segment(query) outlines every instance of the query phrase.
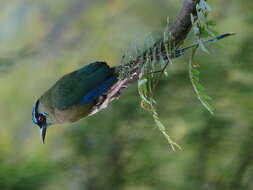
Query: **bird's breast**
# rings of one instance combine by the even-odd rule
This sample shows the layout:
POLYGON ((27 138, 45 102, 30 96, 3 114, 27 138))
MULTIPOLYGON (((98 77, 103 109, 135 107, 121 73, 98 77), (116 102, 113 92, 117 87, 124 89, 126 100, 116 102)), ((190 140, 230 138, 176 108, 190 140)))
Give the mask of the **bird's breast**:
POLYGON ((61 110, 57 109, 54 110, 55 121, 58 123, 72 123, 77 121, 83 118, 88 116, 91 111, 92 107, 92 104, 85 104, 87 105, 80 104, 76 104, 78 105, 74 105, 65 110, 61 110))

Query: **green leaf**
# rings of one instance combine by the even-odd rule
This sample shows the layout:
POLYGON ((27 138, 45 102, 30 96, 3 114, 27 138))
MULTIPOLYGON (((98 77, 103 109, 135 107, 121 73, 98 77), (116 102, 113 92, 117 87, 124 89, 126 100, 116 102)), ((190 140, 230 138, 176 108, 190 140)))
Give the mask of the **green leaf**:
POLYGON ((194 26, 193 25, 193 30, 195 35, 199 35, 200 33, 200 29, 198 27, 194 26))
POLYGON ((199 39, 197 39, 197 42, 201 50, 209 54, 209 52, 206 48, 203 42, 199 39))
POLYGON ((191 15, 191 24, 194 25, 195 21, 193 14, 191 13, 190 17, 191 15))
POLYGON ((168 63, 172 63, 170 59, 170 57, 175 51, 175 47, 174 45, 169 43, 169 42, 173 41, 171 33, 168 33, 168 29, 164 32, 164 36, 162 41, 160 45, 161 48, 162 44, 165 48, 165 51, 162 51, 162 50, 159 46, 152 49, 148 49, 147 52, 144 62, 142 66, 138 81, 138 90, 141 100, 141 104, 142 108, 150 112, 152 115, 155 123, 158 128, 167 140, 173 151, 176 147, 180 149, 182 148, 174 142, 167 133, 164 124, 161 122, 155 107, 156 103, 154 96, 155 89, 160 80, 161 72, 158 76, 156 73, 160 71, 164 73, 165 75, 167 74, 165 70, 168 65, 168 63), (158 51, 160 54, 160 59, 156 60, 155 58, 158 51), (163 56, 165 53, 166 57, 163 56))
POLYGON ((195 55, 198 48, 199 47, 197 47, 193 49, 191 58, 189 64, 189 76, 194 90, 198 98, 203 106, 212 114, 214 113, 213 110, 213 108, 209 102, 212 99, 207 95, 205 93, 205 88, 203 86, 200 82, 200 80, 199 76, 200 72, 195 68, 192 66, 195 55))
POLYGON ((212 20, 208 20, 210 21, 207 21, 207 25, 210 26, 216 26, 217 22, 216 24, 216 21, 212 20))

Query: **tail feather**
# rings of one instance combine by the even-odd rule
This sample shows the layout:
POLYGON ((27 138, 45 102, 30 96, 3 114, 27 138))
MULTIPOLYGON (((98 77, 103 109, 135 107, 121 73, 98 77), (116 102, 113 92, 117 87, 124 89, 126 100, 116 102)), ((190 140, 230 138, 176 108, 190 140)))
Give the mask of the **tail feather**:
MULTIPOLYGON (((227 34, 223 34, 219 36, 212 38, 208 40, 204 41, 204 43, 211 43, 217 41, 215 40, 220 40, 222 39, 236 34, 234 33, 225 33, 227 34)), ((177 50, 176 49, 175 58, 176 58, 184 54, 184 52, 188 51, 187 50, 197 46, 199 44, 193 44, 193 45, 177 50)))
MULTIPOLYGON (((192 45, 191 45, 181 49, 174 51, 176 52, 172 55, 169 55, 169 58, 172 59, 179 57, 185 53, 188 50, 197 46, 198 45, 197 43, 192 45)), ((220 35, 216 37, 209 39, 205 41, 203 42, 205 43, 211 43, 233 35, 235 35, 235 33, 226 33, 221 35, 220 35)), ((113 70, 113 72, 116 76, 120 72, 126 68, 128 69, 132 67, 132 63, 130 63, 128 64, 120 65, 112 68, 113 70)), ((155 55, 155 58, 158 58, 158 61, 161 55, 165 61, 166 59, 167 61, 168 57, 166 53, 163 53, 155 55)), ((145 58, 142 60, 146 60, 145 59, 146 54, 143 55, 138 57, 139 58, 145 58)), ((151 55, 151 60, 154 59, 153 54, 149 54, 150 57, 151 55)))

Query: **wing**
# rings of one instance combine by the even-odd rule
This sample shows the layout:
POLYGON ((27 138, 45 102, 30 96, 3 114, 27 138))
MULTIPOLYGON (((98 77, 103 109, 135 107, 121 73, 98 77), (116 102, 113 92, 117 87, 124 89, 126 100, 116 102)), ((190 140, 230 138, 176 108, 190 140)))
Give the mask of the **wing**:
POLYGON ((77 104, 82 104, 80 103, 86 104, 90 103, 97 98, 109 88, 116 80, 109 79, 114 76, 113 69, 109 67, 106 63, 102 62, 95 62, 84 67, 78 70, 68 74, 64 76, 50 89, 51 91, 52 102, 57 109, 62 110, 68 109, 71 106, 77 104))
POLYGON ((86 93, 82 99, 82 103, 85 104, 91 103, 91 102, 95 100, 109 90, 112 85, 117 81, 117 77, 115 76, 111 76, 108 78, 99 85, 98 87, 94 88, 87 93, 86 93))

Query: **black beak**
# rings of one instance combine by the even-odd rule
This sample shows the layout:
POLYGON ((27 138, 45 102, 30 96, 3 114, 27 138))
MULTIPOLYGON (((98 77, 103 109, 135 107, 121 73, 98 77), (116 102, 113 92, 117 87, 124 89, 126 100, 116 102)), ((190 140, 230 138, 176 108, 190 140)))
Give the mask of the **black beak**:
POLYGON ((41 128, 40 127, 40 132, 43 144, 44 144, 45 140, 46 133, 47 129, 47 124, 43 124, 41 128))

